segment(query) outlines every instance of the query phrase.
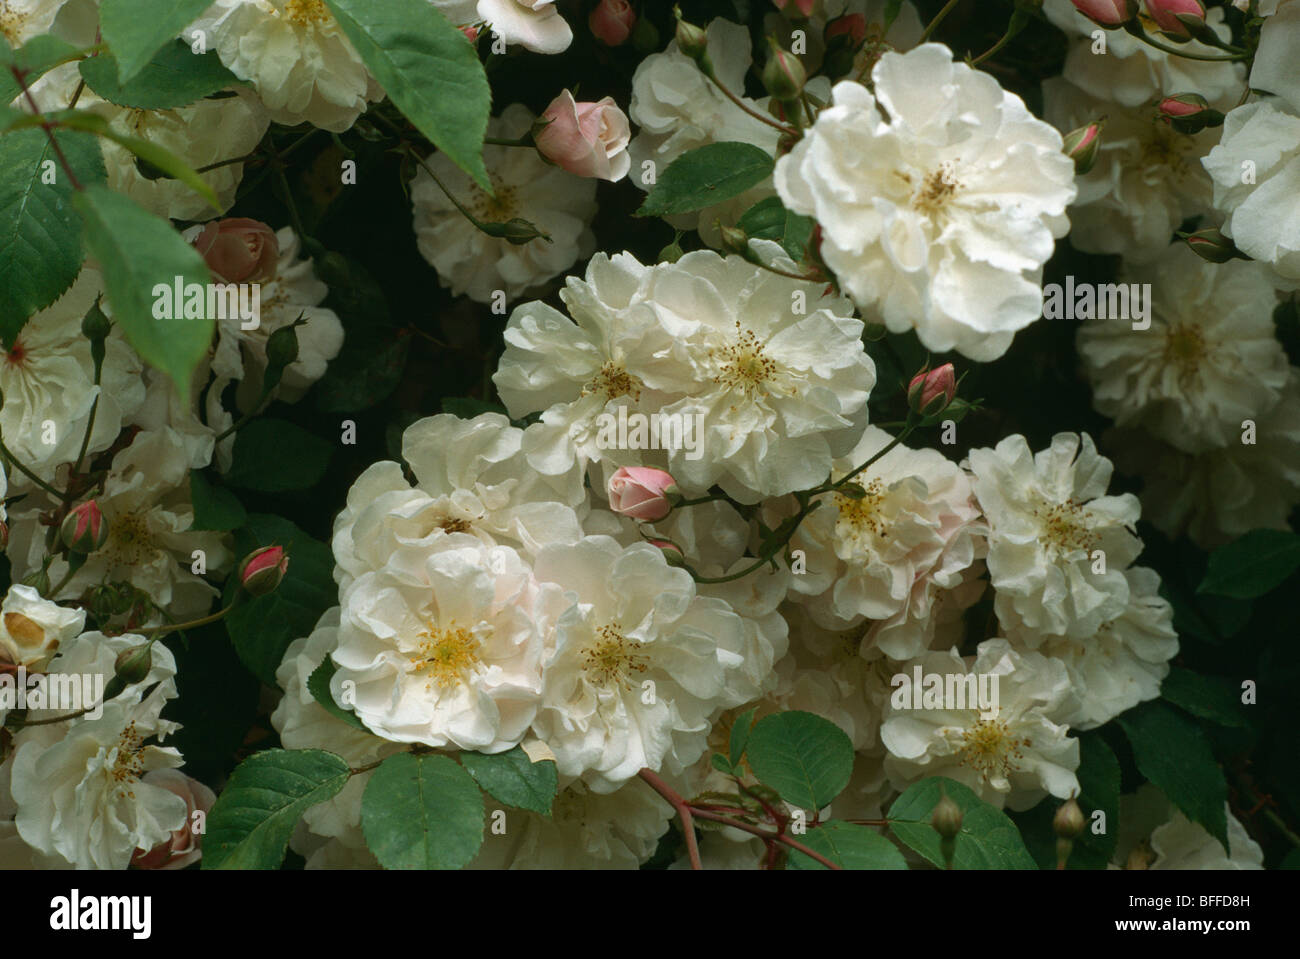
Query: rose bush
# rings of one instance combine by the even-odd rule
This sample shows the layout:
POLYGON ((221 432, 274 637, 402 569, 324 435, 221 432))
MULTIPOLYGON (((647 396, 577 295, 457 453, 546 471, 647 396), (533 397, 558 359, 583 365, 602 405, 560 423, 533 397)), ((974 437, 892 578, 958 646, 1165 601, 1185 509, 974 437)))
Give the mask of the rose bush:
POLYGON ((1300 801, 1290 720, 1291 602, 1300 574, 1300 116, 1295 72, 1300 0, 958 0, 693 0, 680 6, 622 0, 134 0, 0 0, 0 868, 341 868, 1293 868, 1300 801))

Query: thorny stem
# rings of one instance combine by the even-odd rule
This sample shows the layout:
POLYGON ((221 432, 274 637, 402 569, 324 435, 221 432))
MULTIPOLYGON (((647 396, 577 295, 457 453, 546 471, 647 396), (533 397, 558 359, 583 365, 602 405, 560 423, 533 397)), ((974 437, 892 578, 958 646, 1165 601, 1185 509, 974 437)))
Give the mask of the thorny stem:
POLYGON ((141 636, 148 636, 156 634, 164 634, 183 631, 196 628, 216 622, 225 617, 234 607, 234 602, 212 614, 192 621, 175 624, 164 624, 157 626, 144 628, 137 631, 141 636))
POLYGON ((773 832, 692 806, 693 814, 698 818, 721 823, 742 830, 765 840, 779 842, 810 857, 832 870, 841 870, 842 867, 801 843, 785 834, 773 832))
POLYGON ((653 771, 644 767, 637 775, 670 803, 680 817, 692 870, 703 870, 694 829, 693 813, 689 804, 653 771))
POLYGON ((83 189, 54 134, 53 130, 55 125, 45 119, 24 79, 24 72, 16 66, 11 65, 9 69, 19 86, 35 116, 41 118, 40 126, 44 131, 53 148, 62 168, 68 177, 70 185, 79 193, 83 189))
POLYGON ((27 467, 17 459, 0 438, 0 453, 10 465, 16 468, 36 485, 48 492, 58 499, 62 499, 63 493, 41 479, 27 467))
POLYGON ((787 135, 799 137, 799 130, 795 127, 780 123, 772 117, 750 107, 718 79, 714 71, 701 66, 701 70, 710 81, 733 103, 745 113, 787 135))

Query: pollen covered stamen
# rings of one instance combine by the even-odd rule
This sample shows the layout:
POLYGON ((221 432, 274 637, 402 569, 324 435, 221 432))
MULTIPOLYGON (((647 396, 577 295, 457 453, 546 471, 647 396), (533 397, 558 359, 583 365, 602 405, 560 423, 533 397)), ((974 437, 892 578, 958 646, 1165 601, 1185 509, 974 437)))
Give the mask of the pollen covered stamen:
POLYGON ((1040 542, 1060 553, 1082 550, 1090 552, 1098 546, 1099 538, 1088 522, 1090 515, 1080 502, 1070 499, 1062 503, 1045 504, 1031 511, 1040 520, 1040 542))
POLYGON ((416 651, 408 654, 411 664, 410 671, 417 673, 424 672, 429 676, 428 689, 436 685, 443 690, 465 682, 481 664, 481 643, 469 629, 452 624, 445 629, 432 624, 419 634, 421 641, 416 651))
POLYGON ((881 514, 881 501, 885 492, 884 484, 878 479, 873 479, 864 486, 854 483, 849 484, 844 488, 853 491, 849 494, 839 492, 835 496, 835 501, 839 514, 839 522, 848 526, 851 532, 858 534, 871 534, 883 538, 887 536, 887 525, 881 514), (860 491, 861 495, 851 495, 860 491))
POLYGON ((1017 761, 1023 759, 1023 749, 1032 745, 1030 739, 1013 737, 1010 733, 1008 722, 996 719, 978 719, 972 726, 961 733, 960 763, 975 770, 987 779, 996 773, 1005 776, 1020 768, 1017 761))
POLYGON ((285 6, 285 18, 295 24, 302 26, 330 22, 333 18, 329 10, 323 0, 288 0, 285 6))
POLYGON ((953 197, 961 185, 957 180, 951 166, 946 163, 926 175, 919 190, 914 194, 912 202, 913 208, 921 212, 932 215, 939 212, 953 197))
POLYGON ((132 785, 139 781, 144 771, 144 761, 141 754, 143 749, 143 738, 136 729, 135 723, 131 722, 125 727, 113 752, 113 764, 109 770, 109 775, 119 785, 121 795, 133 797, 132 785))
POLYGON ((108 560, 112 566, 134 566, 144 563, 156 550, 156 545, 146 517, 137 513, 130 513, 113 518, 110 527, 110 537, 108 545, 108 560))
POLYGON ((1199 325, 1192 324, 1168 327, 1163 355, 1166 362, 1176 367, 1182 376, 1186 377, 1195 373, 1208 352, 1206 339, 1199 325))
POLYGON ((629 394, 635 401, 640 399, 642 385, 639 379, 629 373, 621 362, 610 360, 605 362, 598 373, 585 386, 581 392, 584 396, 602 392, 608 401, 629 394))
POLYGON ((582 653, 583 668, 592 682, 608 688, 616 685, 630 691, 632 687, 631 673, 645 673, 649 666, 648 657, 637 652, 643 647, 641 643, 628 640, 621 632, 617 623, 602 625, 597 631, 598 639, 582 653))
POLYGON ((736 321, 736 341, 724 347, 710 351, 710 355, 719 365, 719 373, 712 378, 715 383, 748 393, 756 390, 773 380, 779 372, 779 365, 766 354, 763 343, 755 333, 742 327, 740 321, 736 321))

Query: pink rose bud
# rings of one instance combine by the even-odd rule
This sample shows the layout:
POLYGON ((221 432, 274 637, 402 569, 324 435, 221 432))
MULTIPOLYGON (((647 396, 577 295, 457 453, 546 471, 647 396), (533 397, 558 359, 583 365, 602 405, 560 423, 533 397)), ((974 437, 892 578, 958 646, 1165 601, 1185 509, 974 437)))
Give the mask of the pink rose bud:
POLYGON ((1225 118, 1223 113, 1212 108, 1204 97, 1195 93, 1186 93, 1165 97, 1158 105, 1158 117, 1168 123, 1179 133, 1196 134, 1209 127, 1222 125, 1225 118))
POLYGON ((194 239, 193 244, 217 278, 228 283, 266 283, 275 276, 279 257, 279 247, 275 232, 266 224, 248 218, 228 218, 207 223, 194 239))
POLYGON ((1189 234, 1178 234, 1196 254, 1208 262, 1219 264, 1235 258, 1246 260, 1252 259, 1240 251, 1232 240, 1224 235, 1219 229, 1208 228, 1189 234))
POLYGON ((907 393, 909 405, 915 412, 925 416, 935 415, 943 411, 953 400, 956 390, 955 372, 952 363, 947 363, 933 370, 920 372, 910 382, 907 393))
POLYGON ((140 869, 155 870, 179 870, 201 859, 201 838, 205 817, 216 801, 216 794, 205 785, 172 768, 151 770, 142 777, 142 782, 165 789, 182 798, 186 804, 186 814, 184 824, 172 833, 170 838, 148 850, 136 849, 130 864, 140 869))
POLYGON ((637 17, 628 0, 601 0, 592 12, 588 22, 592 34, 604 44, 611 47, 619 46, 626 42, 637 21, 637 17))
POLYGON ((1137 15, 1136 0, 1071 0, 1074 6, 1082 13, 1103 27, 1117 27, 1134 19, 1137 15))
POLYGON ((288 569, 289 558, 281 546, 269 546, 257 549, 248 555, 241 564, 238 571, 239 581, 244 590, 255 597, 268 594, 278 587, 288 569))
POLYGON ((648 540, 649 544, 660 549, 665 560, 669 566, 677 567, 681 567, 685 565, 685 558, 681 549, 675 544, 669 541, 663 540, 648 540))
POLYGON ((653 522, 667 517, 673 508, 666 493, 677 485, 674 479, 667 471, 646 467, 620 467, 609 480, 608 488, 611 510, 639 521, 653 522))
POLYGON ((60 532, 62 542, 71 552, 85 555, 96 551, 107 542, 109 534, 108 523, 95 500, 90 500, 73 508, 64 519, 60 532))
POLYGON ((615 181, 622 179, 628 172, 631 162, 626 150, 630 137, 630 125, 627 117, 610 96, 596 102, 577 103, 569 91, 563 91, 548 107, 541 119, 548 122, 534 134, 535 145, 541 154, 567 171, 576 175, 615 181))
POLYGON ((805 17, 811 16, 816 2, 816 0, 793 0, 793 4, 790 0, 773 0, 774 5, 780 10, 784 11, 789 6, 796 10, 805 17))
POLYGON ((1064 151, 1075 163, 1076 173, 1083 175, 1089 172, 1095 164, 1100 144, 1100 135, 1103 125, 1102 121, 1095 121, 1064 136, 1064 151))
POLYGON ((478 28, 472 25, 460 26, 460 30, 471 43, 477 42, 479 32, 478 28))
POLYGON ((1175 37, 1190 38, 1198 29, 1205 26, 1206 11, 1200 0, 1145 0, 1147 11, 1163 32, 1175 37))
POLYGON ((847 14, 828 21, 824 31, 824 38, 829 46, 833 40, 849 45, 852 49, 860 46, 865 40, 867 29, 867 24, 865 16, 861 14, 847 14))
POLYGON ((795 99, 803 91, 807 78, 805 69, 799 59, 791 53, 782 49, 772 40, 770 55, 762 73, 762 80, 768 92, 777 100, 788 101, 795 99))

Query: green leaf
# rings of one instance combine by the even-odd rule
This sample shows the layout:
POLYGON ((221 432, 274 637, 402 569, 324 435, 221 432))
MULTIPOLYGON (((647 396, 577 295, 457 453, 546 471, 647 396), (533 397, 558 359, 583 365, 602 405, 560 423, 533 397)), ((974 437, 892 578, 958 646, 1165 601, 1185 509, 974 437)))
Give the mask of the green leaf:
MULTIPOLYGON (((74 283, 83 263, 82 238, 83 223, 71 203, 75 191, 44 130, 24 128, 0 137, 0 291, 0 337, 10 344, 31 315, 55 302, 74 283), (53 183, 42 182, 52 176, 53 183)), ((82 133, 55 130, 54 135, 79 182, 85 185, 105 182, 106 174, 98 141, 82 133)))
POLYGON ((501 802, 513 807, 530 810, 548 816, 558 787, 558 774, 555 762, 547 760, 534 763, 519 746, 508 751, 491 755, 474 752, 464 752, 460 754, 461 763, 481 788, 501 802))
POLYGON ((981 799, 969 788, 946 777, 930 777, 910 787, 894 802, 888 813, 891 829, 902 842, 941 869, 945 864, 940 848, 940 837, 929 822, 941 795, 941 786, 946 794, 963 812, 962 828, 956 839, 953 856, 953 869, 1037 869, 1036 864, 1028 852, 1016 826, 1005 813, 981 799))
POLYGON ((283 860, 294 827, 307 809, 335 796, 350 778, 349 766, 341 757, 323 750, 291 750, 275 749, 256 753, 236 768, 207 817, 202 863, 203 869, 276 869, 283 860))
POLYGON ((53 119, 65 126, 94 133, 119 144, 169 177, 184 183, 196 192, 215 210, 222 212, 214 190, 200 175, 183 160, 168 150, 150 141, 118 132, 109 123, 104 117, 83 110, 71 110, 54 115, 53 119))
POLYGON ((1222 770, 1216 762, 1204 733, 1194 721, 1159 700, 1140 704, 1116 718, 1131 743, 1138 770, 1157 787, 1191 820, 1200 824, 1227 849, 1226 803, 1227 787, 1222 770))
POLYGON ((247 521, 247 513, 235 494, 223 487, 214 484, 203 470, 190 470, 190 489, 194 512, 191 530, 226 531, 240 528, 247 521))
POLYGON ((154 290, 157 285, 171 286, 177 276, 185 284, 207 285, 211 277, 201 255, 164 220, 147 212, 126 197, 101 186, 90 186, 72 198, 85 223, 85 243, 90 253, 100 262, 113 319, 142 358, 171 377, 180 396, 190 396, 190 376, 210 347, 214 325, 213 319, 154 319, 154 290))
POLYGON ((223 65, 214 51, 199 56, 184 42, 179 40, 162 47, 139 73, 127 83, 120 83, 117 59, 108 53, 83 60, 79 66, 80 74, 91 90, 105 100, 122 107, 151 110, 172 109, 189 105, 209 95, 242 82, 223 65))
POLYGON ((736 224, 750 237, 780 242, 790 257, 797 262, 802 259, 813 227, 813 219, 788 211, 782 204, 780 198, 775 196, 763 199, 748 210, 736 224))
POLYGON ((124 84, 146 67, 159 49, 175 38, 210 5, 211 0, 100 0, 100 23, 102 39, 117 58, 119 81, 124 84))
POLYGON ((1241 709, 1240 688, 1218 677, 1205 676, 1180 667, 1172 667, 1161 686, 1161 697, 1195 716, 1230 727, 1246 727, 1248 723, 1241 709))
POLYGON ((358 729, 369 731, 365 725, 353 711, 341 707, 336 701, 331 693, 330 682, 338 667, 328 655, 308 677, 307 688, 317 703, 333 716, 358 729))
POLYGON ((379 338, 367 331, 353 329, 349 332, 341 352, 329 365, 325 374, 315 385, 316 406, 320 411, 332 413, 359 412, 378 404, 391 395, 401 381, 409 358, 411 339, 409 335, 401 332, 379 338))
MULTIPOLYGON (((251 514, 245 527, 235 533, 235 554, 241 558, 260 546, 283 545, 290 559, 287 573, 277 589, 268 595, 244 599, 225 618, 226 629, 241 660, 261 681, 272 688, 276 686, 275 673, 287 648, 295 638, 307 635, 313 630, 323 613, 338 602, 337 586, 333 579, 333 556, 329 546, 312 538, 292 523, 280 517, 262 514, 251 514)), ((232 575, 226 583, 225 602, 230 603, 240 587, 232 575)))
POLYGON ((1282 530, 1258 529, 1250 531, 1231 543, 1217 549, 1210 554, 1205 576, 1198 588, 1198 593, 1207 593, 1239 599, 1251 599, 1269 592, 1289 578, 1300 566, 1300 535, 1282 530))
POLYGON ((742 142, 723 142, 709 144, 682 154, 661 174, 636 215, 641 216, 667 216, 695 211, 734 197, 759 183, 772 174, 774 159, 760 148, 742 142))
POLYGON ((493 190, 481 156, 491 104, 491 90, 476 51, 457 27, 425 0, 326 0, 341 29, 395 105, 411 123, 485 190, 493 190))
POLYGON ((901 10, 903 0, 887 0, 884 15, 884 30, 888 31, 898 16, 901 10))
MULTIPOLYGON (((23 75, 23 82, 29 87, 44 74, 55 67, 76 58, 81 53, 78 49, 60 38, 50 35, 36 36, 19 49, 13 50, 0 34, 0 65, 17 68, 23 75)), ((0 73, 0 104, 9 104, 21 95, 22 87, 10 69, 2 69, 0 73)), ((38 106, 43 110, 49 109, 49 104, 38 101, 38 106)))
POLYGON ((361 820, 367 846, 386 869, 458 869, 471 862, 481 846, 484 828, 484 804, 481 792, 469 774, 447 756, 400 753, 386 759, 371 776, 362 797, 361 820))
POLYGON ((744 754, 753 726, 753 718, 757 707, 754 707, 737 717, 732 725, 729 738, 729 759, 733 768, 739 764, 744 754))
POLYGON ((758 780, 779 793, 783 799, 802 809, 815 811, 827 806, 845 787, 851 778, 854 756, 851 740, 839 727, 827 720, 808 712, 790 711, 769 715, 754 725, 749 737, 746 752, 750 766, 758 780))
POLYGON ((732 765, 725 756, 719 753, 712 753, 710 760, 711 764, 714 769, 726 775, 734 775, 734 770, 732 765))
MULTIPOLYGON (((795 838, 804 845, 845 869, 856 870, 904 870, 908 868, 902 853, 888 839, 866 826, 832 820, 809 830, 806 834, 795 838)), ((787 868, 798 870, 826 870, 825 866, 805 854, 795 850, 789 850, 787 868)))
POLYGON ((227 482, 234 486, 259 492, 272 493, 304 489, 315 485, 326 473, 333 450, 330 443, 288 421, 259 417, 242 426, 236 434, 231 467, 226 476, 227 482))

